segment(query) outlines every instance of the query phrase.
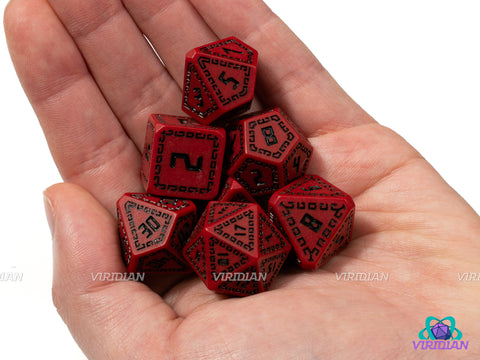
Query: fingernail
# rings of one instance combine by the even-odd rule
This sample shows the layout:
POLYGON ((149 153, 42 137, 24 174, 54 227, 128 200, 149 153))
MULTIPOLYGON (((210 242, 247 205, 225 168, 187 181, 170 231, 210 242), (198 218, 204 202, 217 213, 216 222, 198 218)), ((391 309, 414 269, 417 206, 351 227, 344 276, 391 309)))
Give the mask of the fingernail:
POLYGON ((46 192, 43 192, 44 205, 47 221, 53 238, 55 227, 55 217, 54 210, 52 204, 52 203, 46 194, 46 192))

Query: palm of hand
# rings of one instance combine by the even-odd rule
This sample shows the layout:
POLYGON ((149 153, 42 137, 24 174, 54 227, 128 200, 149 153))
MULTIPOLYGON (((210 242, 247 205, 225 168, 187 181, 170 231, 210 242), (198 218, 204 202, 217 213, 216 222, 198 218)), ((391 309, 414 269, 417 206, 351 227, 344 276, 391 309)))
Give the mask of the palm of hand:
POLYGON ((276 18, 257 2, 199 1, 173 3, 124 1, 125 9, 113 1, 97 6, 93 0, 77 5, 56 1, 19 1, 11 2, 5 16, 10 48, 19 76, 43 126, 53 154, 65 180, 83 187, 68 184, 51 187, 46 193, 53 207, 55 269, 54 302, 81 347, 92 358, 233 358, 341 358, 406 356, 427 315, 454 315, 459 323, 468 324, 472 337, 480 333, 478 325, 470 321, 478 289, 458 281, 457 273, 470 272, 475 260, 480 224, 478 216, 402 138, 377 124, 343 93, 328 74, 276 18), (193 46, 233 33, 244 39, 268 58, 259 67, 259 93, 264 104, 282 106, 309 136, 315 150, 310 169, 352 195, 357 207, 353 242, 319 271, 282 273, 274 283, 272 291, 247 298, 228 299, 207 290, 199 279, 157 279, 151 284, 162 296, 141 283, 94 283, 89 274, 99 272, 123 272, 113 214, 115 201, 125 191, 142 191, 138 178, 139 150, 142 146, 145 120, 151 112, 178 113, 184 52, 193 46), (338 280, 338 274, 348 272, 389 274, 388 282, 355 282, 338 280), (188 36, 181 45, 174 40, 185 36, 186 29, 177 28, 167 38, 162 31, 180 14, 191 21, 188 36), (152 41, 170 72, 162 70, 131 18, 152 41), (156 14, 156 28, 145 16, 148 12, 156 14), (283 45, 271 41, 271 33, 284 39, 283 45), (33 57, 44 60, 32 65, 27 61, 33 57), (45 34, 35 32, 35 24, 45 30, 45 34), (280 53, 284 61, 271 61, 280 53), (107 61, 120 52, 117 62, 107 61), (236 18, 230 15, 229 8, 235 8, 236 18))

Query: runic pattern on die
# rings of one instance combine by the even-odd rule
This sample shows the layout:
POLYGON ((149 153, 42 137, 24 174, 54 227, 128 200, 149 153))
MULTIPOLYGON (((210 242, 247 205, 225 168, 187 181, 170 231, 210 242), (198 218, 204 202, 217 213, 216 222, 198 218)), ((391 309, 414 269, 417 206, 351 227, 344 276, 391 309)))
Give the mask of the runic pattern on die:
POLYGON ((143 155, 142 159, 141 178, 146 191, 151 194, 162 196, 207 200, 211 200, 217 196, 220 184, 226 140, 225 129, 207 126, 198 123, 191 118, 167 115, 152 114, 148 122, 143 155))
POLYGON ((258 54, 255 50, 235 37, 230 37, 191 50, 187 53, 185 63, 185 74, 183 90, 183 101, 182 108, 185 113, 191 116, 201 123, 208 124, 218 119, 223 119, 248 110, 253 99, 256 77, 256 70, 258 54))
POLYGON ((228 143, 232 150, 227 159, 227 173, 236 180, 254 196, 270 194, 305 174, 311 157, 312 147, 310 143, 288 119, 281 109, 277 107, 266 111, 248 114, 227 125, 228 143))
POLYGON ((120 198, 117 203, 117 213, 119 225, 119 231, 121 238, 121 245, 123 258, 129 272, 190 272, 189 265, 183 260, 182 249, 195 224, 195 206, 190 200, 176 199, 161 199, 146 194, 128 193, 120 198))
POLYGON ((208 288, 222 293, 239 296, 249 295, 267 290, 280 270, 289 252, 291 247, 258 205, 253 203, 217 202, 211 201, 207 207, 183 251, 185 257, 205 283, 208 288), (241 273, 243 277, 247 273, 249 278, 245 280, 239 280, 235 277, 241 273))
POLYGON ((351 238, 355 206, 350 196, 317 175, 309 175, 297 180, 273 194, 269 202, 269 213, 271 218, 279 228, 284 230, 296 254, 301 267, 311 270, 316 269, 327 262, 331 257, 349 242, 351 238))

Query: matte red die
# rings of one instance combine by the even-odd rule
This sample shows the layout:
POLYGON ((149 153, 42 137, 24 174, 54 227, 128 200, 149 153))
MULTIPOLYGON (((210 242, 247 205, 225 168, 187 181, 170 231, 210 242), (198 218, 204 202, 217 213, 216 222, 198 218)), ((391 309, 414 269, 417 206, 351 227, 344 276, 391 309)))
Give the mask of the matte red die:
POLYGON ((280 270, 291 248, 289 244, 259 206, 253 203, 217 202, 212 201, 208 205, 183 251, 184 256, 209 289, 225 294, 240 296, 246 296, 268 290, 272 282, 280 270))
POLYGON ((117 202, 117 212, 119 227, 120 240, 123 258, 129 272, 161 272, 165 273, 176 272, 187 272, 192 271, 183 257, 182 252, 184 246, 196 223, 196 208, 192 201, 180 199, 163 199, 146 194, 134 193, 125 193, 117 202))
POLYGON ((223 189, 216 201, 229 202, 238 202, 255 203, 255 200, 248 192, 243 186, 234 179, 229 176, 226 181, 223 189))
POLYGON ((315 175, 309 175, 299 179, 287 186, 274 193, 269 202, 269 216, 279 228, 284 230, 283 234, 288 238, 297 256, 299 265, 304 269, 313 270, 318 268, 324 264, 351 240, 352 230, 354 220, 355 204, 350 196, 322 178, 315 175))
POLYGON ((213 199, 218 195, 224 156, 226 138, 225 129, 202 125, 190 118, 168 115, 152 114, 148 121, 141 170, 141 178, 146 192, 152 194, 160 196, 207 200, 213 199))
POLYGON ((228 158, 227 173, 234 178, 251 194, 255 196, 271 194, 292 181, 304 175, 308 167, 313 148, 309 142, 279 108, 275 107, 266 111, 246 115, 227 126, 229 145, 231 152, 228 158))
POLYGON ((186 56, 184 85, 183 90, 183 103, 182 108, 185 113, 204 124, 209 124, 217 119, 228 117, 248 110, 253 99, 256 77, 256 71, 258 55, 257 51, 235 37, 230 37, 194 49, 188 52, 186 56))

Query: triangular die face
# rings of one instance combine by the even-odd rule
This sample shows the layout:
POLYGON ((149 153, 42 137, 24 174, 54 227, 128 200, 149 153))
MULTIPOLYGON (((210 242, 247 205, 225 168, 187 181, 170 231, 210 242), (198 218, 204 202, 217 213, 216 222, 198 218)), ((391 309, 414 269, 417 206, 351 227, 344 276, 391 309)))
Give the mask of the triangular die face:
POLYGON ((206 79, 205 81, 211 92, 216 94, 219 102, 218 106, 222 106, 227 111, 234 109, 240 103, 250 102, 253 97, 253 83, 255 80, 255 70, 250 66, 242 64, 234 63, 229 60, 206 56, 200 56, 197 60, 200 70, 206 79))
POLYGON ((233 38, 228 38, 223 40, 212 43, 202 47, 199 50, 200 52, 205 54, 217 56, 223 58, 248 64, 252 64, 256 63, 257 59, 257 55, 256 51, 249 47, 245 44, 237 39, 233 38))
POLYGON ((301 254, 305 261, 315 263, 322 256, 333 239, 347 214, 348 210, 344 202, 327 199, 317 200, 313 196, 310 201, 304 201, 300 199, 296 201, 279 201, 279 210, 282 215, 280 221, 285 231, 286 231, 297 254, 301 254))
POLYGON ((160 251, 140 257, 138 264, 137 271, 142 272, 174 272, 176 273, 181 272, 185 272, 189 271, 188 266, 178 259, 171 253, 165 250, 160 250, 160 251))
POLYGON ((158 207, 145 201, 137 200, 133 199, 123 202, 121 210, 125 232, 131 240, 130 246, 133 254, 140 254, 164 247, 170 236, 175 219, 175 214, 169 211, 158 207))
POLYGON ((293 182, 287 187, 281 190, 281 195, 291 195, 312 196, 316 196, 318 197, 322 196, 331 197, 343 197, 347 196, 347 194, 319 176, 313 175, 307 175, 293 182))
POLYGON ((245 203, 223 202, 210 202, 206 209, 207 217, 207 224, 213 224, 217 222, 221 221, 233 214, 240 211, 249 205, 245 203))
POLYGON ((284 249, 289 248, 289 246, 283 236, 273 224, 262 211, 259 216, 259 251, 260 255, 264 255, 284 249))
POLYGON ((207 244, 209 251, 207 268, 210 274, 210 279, 214 282, 219 282, 223 278, 227 277, 234 273, 243 271, 244 268, 247 267, 250 261, 250 257, 241 250, 226 241, 223 241, 215 237, 210 237, 207 244))
POLYGON ((262 276, 264 280, 263 281, 263 292, 269 289, 273 281, 276 277, 280 271, 287 257, 288 253, 286 252, 281 252, 273 256, 262 259, 259 267, 260 271, 260 276, 262 276))
MULTIPOLYGON (((217 222, 212 226, 208 228, 208 231, 235 248, 247 253, 254 257, 258 256, 258 205, 253 206, 244 206, 241 210, 234 213, 217 222)), ((249 205, 253 204, 245 204, 249 205)))
POLYGON ((198 275, 200 277, 205 281, 207 280, 206 272, 205 253, 205 239, 203 235, 199 235, 193 242, 189 242, 186 246, 186 249, 184 250, 184 254, 186 258, 192 267, 198 275))
POLYGON ((339 251, 345 247, 351 240, 353 224, 354 214, 353 209, 347 216, 347 217, 338 231, 330 243, 325 251, 322 255, 321 264, 325 263, 339 251))
POLYGON ((187 113, 194 114, 203 119, 209 116, 218 109, 218 107, 214 99, 205 84, 202 80, 193 63, 187 63, 186 68, 184 91, 183 107, 187 113))

